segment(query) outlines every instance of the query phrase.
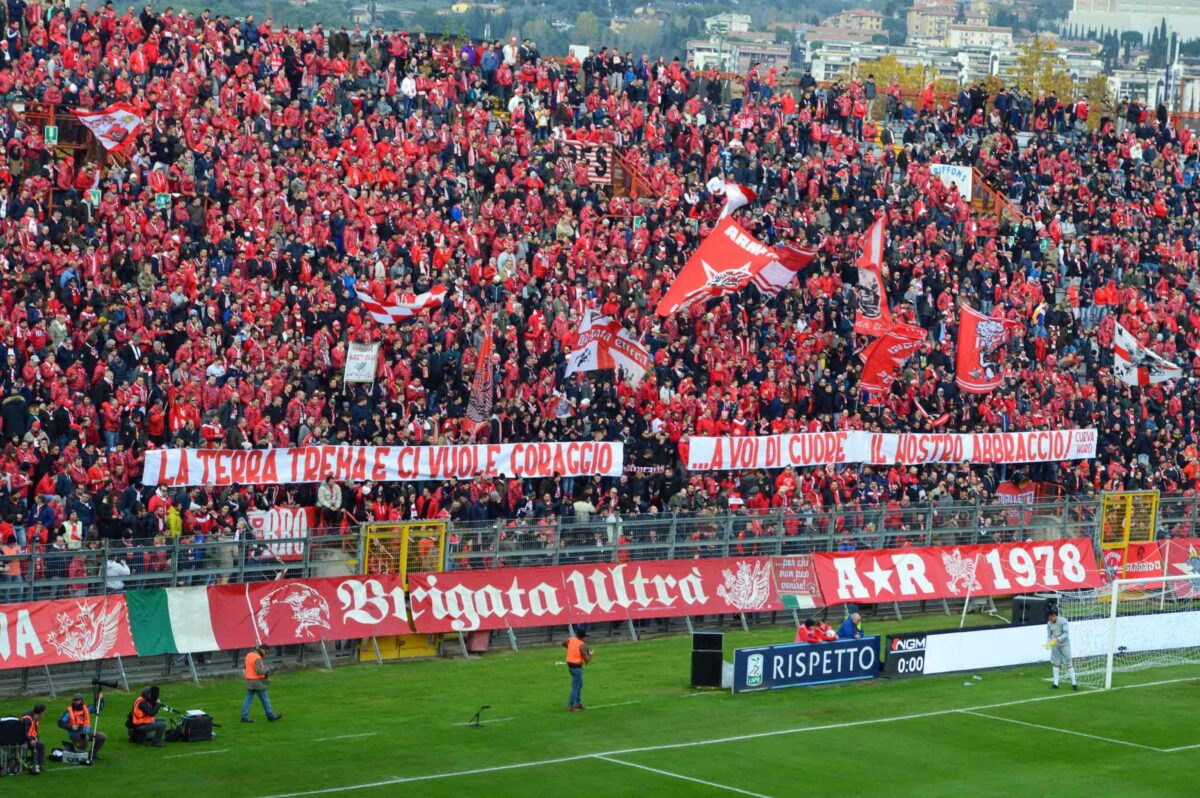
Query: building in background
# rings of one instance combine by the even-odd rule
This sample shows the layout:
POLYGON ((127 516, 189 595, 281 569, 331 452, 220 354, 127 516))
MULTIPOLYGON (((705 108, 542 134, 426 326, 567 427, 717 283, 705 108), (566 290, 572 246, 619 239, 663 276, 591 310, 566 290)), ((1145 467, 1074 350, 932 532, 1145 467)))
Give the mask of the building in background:
POLYGON ((828 18, 824 22, 824 26, 841 29, 877 33, 883 33, 884 15, 878 12, 857 8, 848 10, 828 18))
POLYGON ((1146 37, 1165 20, 1168 31, 1177 34, 1183 41, 1200 37, 1200 0, 1074 0, 1074 6, 1068 15, 1068 24, 1086 29, 1116 29, 1122 31, 1139 31, 1146 37))
POLYGON ((705 31, 709 33, 742 33, 750 31, 751 19, 749 15, 726 12, 705 18, 705 31))
POLYGON ((983 26, 960 24, 951 24, 948 29, 945 44, 949 48, 956 49, 976 47, 993 49, 1000 48, 1010 48, 1013 43, 1013 36, 1012 29, 1007 27, 983 26))
POLYGON ((745 73, 753 63, 760 63, 764 69, 774 66, 779 72, 791 63, 792 44, 788 43, 776 43, 774 31, 747 31, 732 33, 713 33, 706 39, 695 39, 687 41, 686 62, 699 70, 714 66, 723 71, 745 73))

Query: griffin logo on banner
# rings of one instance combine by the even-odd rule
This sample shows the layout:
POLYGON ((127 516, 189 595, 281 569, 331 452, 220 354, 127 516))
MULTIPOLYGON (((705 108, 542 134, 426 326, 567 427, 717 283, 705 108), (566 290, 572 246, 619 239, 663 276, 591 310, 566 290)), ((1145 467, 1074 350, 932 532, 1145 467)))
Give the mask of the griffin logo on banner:
POLYGON ((1015 326, 1014 322, 984 315, 964 304, 961 309, 956 360, 956 383, 965 392, 981 394, 989 393, 1003 382, 1003 368, 1008 340, 1009 328, 1015 326))
POLYGON ((855 291, 858 305, 853 332, 876 337, 883 336, 892 326, 892 319, 882 275, 882 268, 885 245, 885 218, 880 218, 871 227, 864 238, 861 256, 857 259, 858 279, 855 291))
POLYGON ((467 418, 473 422, 475 431, 490 420, 492 413, 495 393, 492 357, 494 347, 492 317, 489 312, 486 320, 483 337, 476 360, 476 367, 466 413, 467 418))
POLYGON ((661 316, 669 316, 698 302, 739 291, 745 287, 757 273, 777 258, 774 250, 753 238, 731 217, 727 217, 718 223, 689 259, 656 307, 656 313, 661 316))

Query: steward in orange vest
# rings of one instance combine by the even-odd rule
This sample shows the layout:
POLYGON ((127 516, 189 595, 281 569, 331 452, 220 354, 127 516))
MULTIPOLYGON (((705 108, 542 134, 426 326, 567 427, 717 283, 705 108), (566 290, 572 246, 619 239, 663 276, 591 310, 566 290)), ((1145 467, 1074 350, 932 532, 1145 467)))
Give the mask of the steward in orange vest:
POLYGON ((575 635, 567 639, 562 645, 567 649, 566 662, 571 679, 571 689, 568 702, 568 711, 583 711, 584 707, 581 702, 581 696, 584 665, 592 659, 592 652, 590 648, 584 641, 587 631, 583 628, 577 628, 575 635))
POLYGON ((21 720, 24 733, 25 743, 30 750, 31 760, 30 775, 39 775, 44 765, 45 753, 44 743, 39 739, 39 723, 45 712, 46 708, 44 704, 37 704, 34 708, 21 716, 21 720))
POLYGON ((241 713, 241 721, 246 724, 254 721, 248 716, 256 695, 264 709, 268 721, 273 721, 281 719, 282 715, 273 711, 268 692, 270 670, 262 657, 270 650, 267 645, 259 644, 246 655, 244 663, 245 667, 246 693, 241 713))

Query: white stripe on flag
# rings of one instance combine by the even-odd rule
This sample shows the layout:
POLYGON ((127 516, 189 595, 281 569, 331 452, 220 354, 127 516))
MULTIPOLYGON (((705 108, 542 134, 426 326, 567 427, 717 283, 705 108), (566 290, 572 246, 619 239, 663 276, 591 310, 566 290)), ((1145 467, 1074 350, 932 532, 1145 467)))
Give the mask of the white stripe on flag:
POLYGON ((195 653, 219 650, 213 628, 211 614, 206 587, 184 587, 166 590, 168 610, 173 638, 179 653, 195 653))

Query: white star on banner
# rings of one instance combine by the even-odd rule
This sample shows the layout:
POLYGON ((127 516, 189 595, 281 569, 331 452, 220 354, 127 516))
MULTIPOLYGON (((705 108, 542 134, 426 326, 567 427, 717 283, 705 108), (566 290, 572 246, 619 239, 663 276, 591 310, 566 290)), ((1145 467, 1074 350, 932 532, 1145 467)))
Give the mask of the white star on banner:
POLYGON ((873 582, 875 592, 877 595, 884 592, 895 593, 890 583, 890 578, 893 571, 890 569, 880 569, 877 558, 873 558, 873 569, 863 573, 873 582))

